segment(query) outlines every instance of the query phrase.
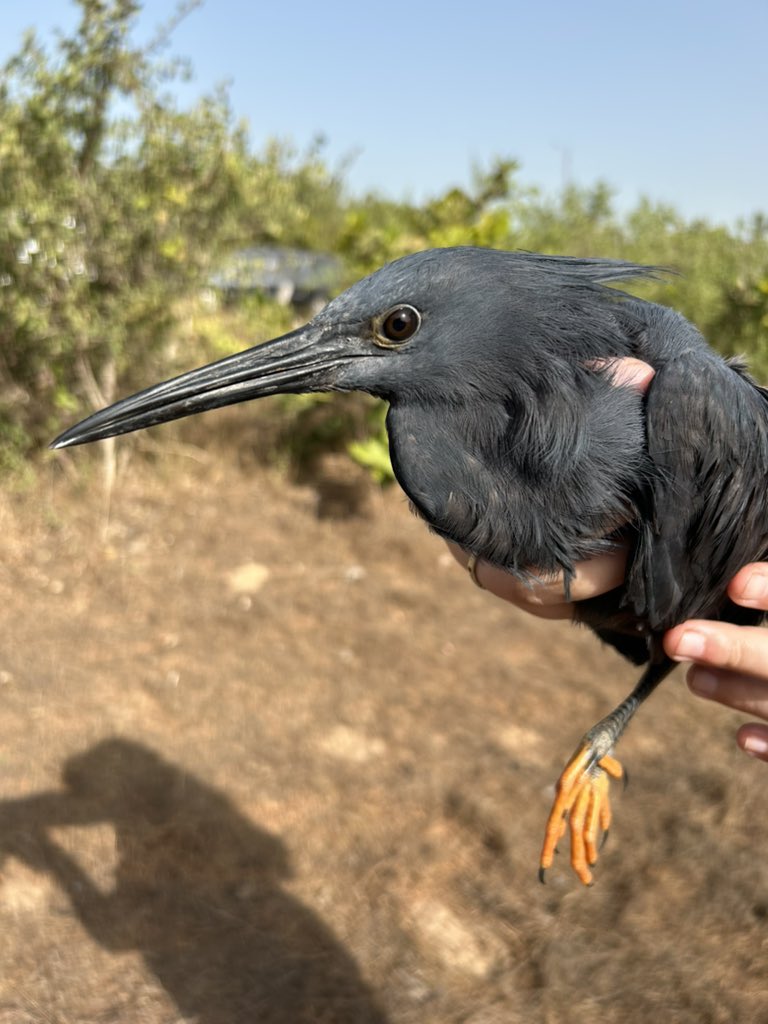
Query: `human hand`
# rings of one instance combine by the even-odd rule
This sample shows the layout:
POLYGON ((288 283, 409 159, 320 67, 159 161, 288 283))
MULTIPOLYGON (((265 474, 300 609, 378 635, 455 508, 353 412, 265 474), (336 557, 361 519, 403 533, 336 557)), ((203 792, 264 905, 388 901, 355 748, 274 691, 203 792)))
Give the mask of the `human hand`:
MULTIPOLYGON (((528 612, 539 617, 551 619, 572 619, 574 602, 587 599, 609 591, 620 584, 625 576, 627 549, 619 547, 615 550, 575 564, 575 574, 570 587, 570 602, 565 599, 563 573, 533 581, 527 585, 501 569, 479 559, 475 564, 474 578, 484 589, 528 612)), ((648 364, 633 357, 611 361, 612 381, 617 386, 633 387, 644 394, 656 371, 648 364)), ((469 555, 457 545, 449 543, 448 547, 456 559, 464 568, 468 567, 469 555)))
MULTIPOLYGON (((706 620, 691 620, 671 629, 664 638, 665 652, 676 661, 693 663, 687 674, 687 683, 693 693, 768 721, 768 632, 760 627, 742 626, 706 620)), ((744 607, 768 611, 768 563, 752 563, 741 569, 729 584, 728 594, 732 601, 744 607)), ((753 722, 741 726, 737 733, 737 743, 746 753, 768 762, 768 726, 753 722)))

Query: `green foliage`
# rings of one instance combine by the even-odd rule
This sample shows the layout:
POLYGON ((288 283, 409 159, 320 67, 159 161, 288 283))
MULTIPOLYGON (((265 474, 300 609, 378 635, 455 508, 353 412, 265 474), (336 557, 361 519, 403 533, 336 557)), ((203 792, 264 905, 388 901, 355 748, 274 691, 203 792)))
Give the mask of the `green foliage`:
POLYGON ((516 161, 499 160, 486 172, 475 170, 473 184, 469 191, 453 188, 420 206, 395 201, 376 196, 350 201, 347 205, 344 229, 339 237, 338 248, 347 261, 353 278, 372 271, 385 262, 421 249, 462 244, 503 248, 509 242, 511 205, 522 198, 513 179, 518 167, 516 161))
POLYGON ((322 159, 323 140, 319 137, 307 151, 299 152, 286 141, 271 140, 260 156, 247 162, 243 185, 244 205, 239 225, 243 243, 252 245, 256 241, 278 245, 325 251, 336 249, 344 224, 342 172, 330 170, 322 159))
POLYGON ((373 410, 368 419, 368 436, 363 440, 353 441, 348 444, 347 451, 354 461, 368 470, 374 480, 381 485, 389 484, 395 481, 395 477, 391 462, 385 424, 386 409, 380 402, 373 410))
POLYGON ((285 395, 279 399, 279 406, 284 418, 279 440, 281 451, 287 455, 291 465, 301 476, 311 471, 321 457, 328 452, 345 452, 368 470, 377 482, 386 483, 395 479, 390 464, 384 421, 386 406, 366 395, 356 394, 335 395, 329 394, 313 395, 285 395))
POLYGON ((710 343, 724 354, 746 353, 754 370, 763 379, 768 378, 768 326, 760 316, 759 284, 768 277, 768 221, 758 215, 750 224, 734 230, 699 220, 687 222, 670 207, 643 200, 622 219, 614 212, 609 191, 601 184, 590 190, 567 189, 556 203, 529 202, 520 212, 516 246, 547 252, 566 252, 576 255, 600 255, 624 258, 673 270, 674 274, 634 289, 645 297, 674 307, 698 325, 710 343))
MULTIPOLYGON (((18 467, 21 458, 90 406, 162 377, 286 331, 294 325, 293 312, 264 297, 250 296, 231 308, 206 303, 204 285, 228 252, 263 243, 334 252, 344 257, 349 282, 396 257, 427 247, 463 244, 547 252, 621 257, 676 270, 674 277, 637 286, 640 294, 681 309, 723 354, 746 353, 758 378, 768 379, 768 218, 760 215, 735 229, 682 218, 674 209, 643 200, 623 216, 616 212, 609 186, 567 187, 554 199, 519 185, 517 162, 501 158, 475 173, 468 188, 451 188, 418 205, 379 196, 349 197, 345 191, 344 168, 327 166, 321 139, 301 153, 285 141, 274 141, 254 155, 243 128, 234 123, 225 92, 202 97, 187 110, 177 107, 168 89, 185 68, 156 58, 170 30, 142 50, 131 43, 131 33, 139 8, 138 0, 76 0, 81 11, 80 26, 49 55, 30 34, 0 76, 0 469, 18 467)), ((318 396, 286 399, 282 410, 292 421, 290 453, 301 461, 326 447, 345 448, 379 480, 391 479, 382 408, 363 401, 318 396)))
POLYGON ((17 54, 0 71, 0 442, 18 455, 51 438, 66 411, 68 418, 164 372, 169 341, 178 327, 178 304, 198 291, 225 251, 259 240, 311 246, 327 239, 330 222, 342 223, 338 182, 320 161, 319 146, 300 156, 284 145, 271 144, 262 158, 249 154, 244 131, 234 125, 225 94, 203 97, 188 110, 179 110, 167 89, 183 68, 158 62, 153 55, 165 38, 142 50, 131 46, 130 33, 140 6, 135 0, 77 0, 82 16, 74 35, 61 39, 53 57, 30 34, 17 54))
POLYGON ((48 56, 30 34, 19 52, 3 69, 0 91, 0 281, 4 285, 0 321, 0 384, 6 399, 0 415, 16 429, 10 440, 17 446, 49 437, 62 410, 84 405, 85 392, 110 398, 118 376, 130 379, 130 368, 144 368, 157 357, 173 323, 173 300, 197 284, 233 231, 233 215, 243 176, 244 138, 233 129, 224 96, 202 98, 190 111, 180 112, 160 90, 167 71, 152 63, 147 52, 132 49, 127 38, 139 5, 131 0, 79 0, 83 18, 74 37, 61 39, 55 59, 48 56))
MULTIPOLYGON (((639 284, 632 290, 651 300, 674 306, 699 326, 709 341, 725 355, 745 353, 757 378, 768 381, 768 219, 759 216, 747 227, 734 231, 702 221, 687 222, 671 208, 643 200, 623 218, 615 213, 609 187, 603 183, 584 189, 569 186, 554 200, 517 188, 514 177, 518 166, 512 162, 500 161, 484 174, 477 171, 471 192, 453 189, 419 209, 372 198, 350 207, 347 236, 341 240, 346 254, 360 270, 370 270, 384 260, 432 245, 464 244, 586 256, 610 256, 666 268, 676 272, 655 282, 639 284)), ((351 454, 378 478, 389 479, 386 434, 382 418, 368 441, 351 447, 351 454)))

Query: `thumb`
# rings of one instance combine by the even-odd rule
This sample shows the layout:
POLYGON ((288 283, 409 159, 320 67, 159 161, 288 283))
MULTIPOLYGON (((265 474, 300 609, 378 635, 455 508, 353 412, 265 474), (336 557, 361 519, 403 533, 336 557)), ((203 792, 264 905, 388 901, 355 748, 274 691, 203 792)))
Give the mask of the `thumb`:
POLYGON ((639 359, 631 357, 613 359, 595 360, 589 364, 592 368, 605 370, 614 386, 636 388, 642 395, 646 392, 656 372, 651 365, 639 359))

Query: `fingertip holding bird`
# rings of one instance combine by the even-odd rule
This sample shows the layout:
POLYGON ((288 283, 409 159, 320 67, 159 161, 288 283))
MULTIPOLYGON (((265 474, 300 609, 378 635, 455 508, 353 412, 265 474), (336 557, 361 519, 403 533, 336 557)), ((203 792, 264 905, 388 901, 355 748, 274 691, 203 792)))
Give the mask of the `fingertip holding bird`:
POLYGON ((707 620, 690 620, 668 631, 664 638, 664 649, 668 656, 677 663, 702 662, 714 667, 725 667, 736 658, 736 638, 732 631, 738 627, 707 620))
POLYGON ((768 565, 761 563, 753 563, 744 567, 738 572, 729 585, 728 590, 729 597, 740 605, 759 609, 768 610, 768 565))
MULTIPOLYGON (((732 701, 734 692, 738 692, 740 702, 745 705, 742 710, 751 710, 743 691, 745 682, 754 681, 764 688, 766 658, 768 660, 768 634, 758 625, 737 625, 731 622, 708 620, 690 620, 666 632, 663 642, 665 651, 669 658, 677 662, 694 662, 694 667, 688 678, 694 693, 728 704, 732 701)), ((763 714, 762 705, 766 702, 761 692, 759 714, 763 714)), ((754 705, 756 691, 752 685, 751 696, 754 705)))
POLYGON ((587 365, 594 369, 604 370, 609 377, 612 384, 618 387, 631 387, 645 394, 656 372, 652 366, 642 360, 632 357, 601 359, 591 361, 587 365))
POLYGON ((750 723, 741 727, 737 733, 737 743, 745 753, 759 760, 768 761, 768 727, 755 723, 750 723))
POLYGON ((615 386, 632 387, 643 394, 647 391, 656 372, 654 368, 642 360, 631 358, 626 358, 616 362, 612 371, 612 382, 615 386))
POLYGON ((683 628, 677 627, 669 632, 665 638, 665 648, 668 655, 674 660, 680 662, 687 662, 704 658, 707 650, 707 635, 698 629, 687 626, 683 628))

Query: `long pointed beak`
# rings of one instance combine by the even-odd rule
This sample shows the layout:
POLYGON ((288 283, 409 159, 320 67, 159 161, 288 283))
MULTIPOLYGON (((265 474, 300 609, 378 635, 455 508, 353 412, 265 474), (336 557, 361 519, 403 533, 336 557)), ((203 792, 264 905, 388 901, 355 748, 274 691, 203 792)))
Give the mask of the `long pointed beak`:
POLYGON ((130 432, 211 409, 277 393, 299 393, 334 389, 338 369, 349 360, 344 339, 337 336, 325 336, 310 324, 283 336, 146 389, 88 417, 56 438, 49 447, 56 449, 82 444, 130 432))

